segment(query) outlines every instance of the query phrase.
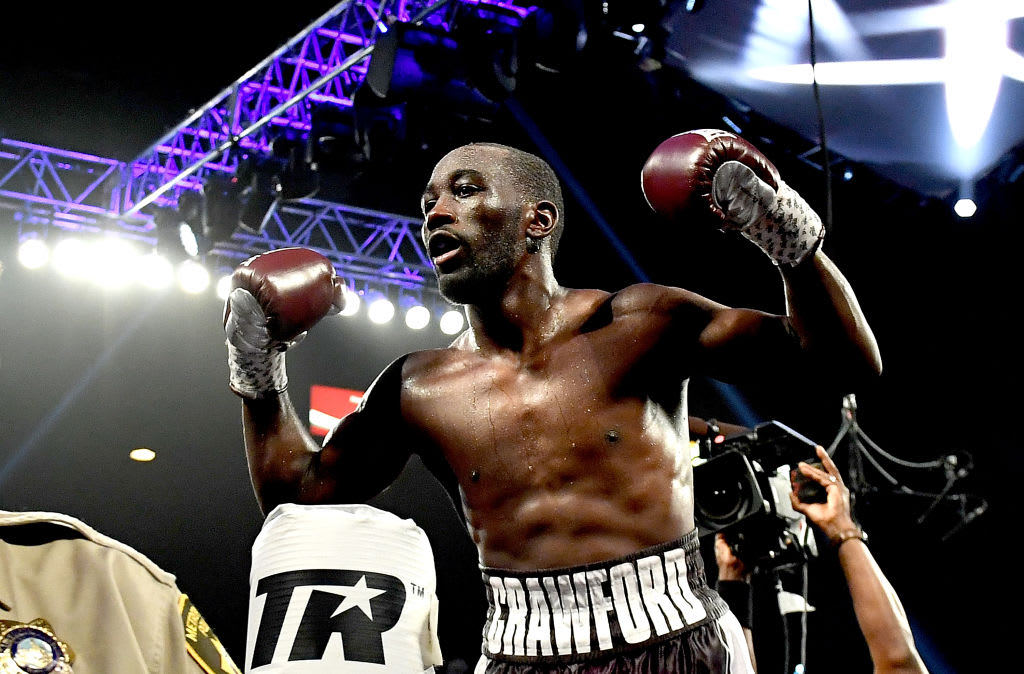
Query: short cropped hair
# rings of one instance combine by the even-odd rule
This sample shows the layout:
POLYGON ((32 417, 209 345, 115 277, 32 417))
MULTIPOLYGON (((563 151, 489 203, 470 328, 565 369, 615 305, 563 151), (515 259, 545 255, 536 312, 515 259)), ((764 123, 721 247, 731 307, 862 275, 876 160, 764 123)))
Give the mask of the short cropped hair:
POLYGON ((522 189, 524 201, 534 203, 544 200, 554 203, 557 208, 558 216, 556 226, 549 236, 552 255, 557 251, 565 223, 565 207, 560 182, 551 166, 543 159, 535 155, 511 146, 488 142, 471 143, 471 147, 489 147, 504 150, 507 154, 503 161, 518 186, 522 189))

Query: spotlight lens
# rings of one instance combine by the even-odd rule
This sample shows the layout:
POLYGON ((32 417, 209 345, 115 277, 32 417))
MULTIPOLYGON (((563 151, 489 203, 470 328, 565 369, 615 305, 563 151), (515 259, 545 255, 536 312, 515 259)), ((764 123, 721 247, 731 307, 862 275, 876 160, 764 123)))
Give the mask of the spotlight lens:
POLYGON ((429 323, 430 315, 430 311, 424 306, 417 305, 410 308, 406 313, 405 321, 408 327, 415 330, 423 329, 429 323))
POLYGON ((219 279, 216 286, 216 296, 222 300, 226 301, 231 290, 232 280, 231 274, 225 274, 219 279))
POLYGON ((41 239, 35 238, 30 238, 22 242, 18 251, 18 258, 21 264, 27 268, 32 269, 37 269, 45 265, 49 258, 49 248, 45 242, 41 239))
POLYGON ((210 285, 210 276, 208 271, 199 263, 191 260, 187 260, 178 266, 178 282, 182 290, 190 294, 197 294, 203 292, 210 285))
POLYGON ((390 301, 385 298, 374 300, 368 307, 368 316, 371 321, 377 324, 383 324, 388 322, 393 318, 395 311, 394 305, 390 301))
POLYGON ((347 287, 343 286, 343 292, 345 303, 343 310, 339 314, 343 316, 351 316, 357 313, 361 304, 361 300, 360 295, 347 287))
POLYGON ((464 323, 464 318, 462 313, 457 310, 453 309, 446 312, 441 318, 439 324, 441 329, 444 334, 453 335, 462 330, 464 323))
POLYGON ((124 287, 137 277, 139 253, 133 246, 124 240, 116 239, 109 239, 99 242, 94 248, 93 272, 95 281, 106 288, 114 289, 124 287))
POLYGON ((168 288, 174 280, 174 267, 165 256, 155 253, 139 257, 138 277, 144 286, 156 290, 168 288))
POLYGON ((179 235, 181 244, 186 253, 191 257, 196 257, 198 254, 198 241, 193 229, 187 224, 183 223, 179 225, 179 235))
POLYGON ((148 462, 154 460, 156 455, 152 449, 146 448, 135 448, 129 454, 129 456, 132 460, 140 462, 148 462))
POLYGON ((971 218, 976 212, 977 208, 975 203, 970 199, 961 199, 955 203, 954 210, 958 216, 965 218, 971 218))
POLYGON ((53 264, 60 274, 73 278, 82 278, 88 273, 87 262, 89 255, 89 248, 86 243, 79 239, 71 238, 62 240, 56 245, 53 255, 53 264))

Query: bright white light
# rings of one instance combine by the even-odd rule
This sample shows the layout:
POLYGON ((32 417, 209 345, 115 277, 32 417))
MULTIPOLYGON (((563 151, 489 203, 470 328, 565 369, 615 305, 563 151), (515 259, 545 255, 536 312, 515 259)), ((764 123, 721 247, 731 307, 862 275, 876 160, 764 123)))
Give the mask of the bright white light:
POLYGON ((343 286, 343 293, 345 301, 344 308, 339 314, 343 316, 351 316, 357 313, 361 304, 361 298, 357 293, 346 286, 343 286))
POLYGON ((890 60, 834 62, 817 63, 813 70, 810 64, 802 64, 760 67, 748 70, 747 74, 753 78, 774 83, 808 85, 813 83, 816 74, 819 85, 850 86, 875 86, 938 83, 944 82, 948 68, 943 59, 897 59, 890 60))
POLYGON ((974 201, 968 198, 964 198, 959 200, 958 200, 954 206, 954 210, 957 215, 963 218, 970 218, 976 213, 977 207, 974 201))
POLYGON ((21 243, 18 250, 18 261, 25 267, 29 269, 37 269, 45 265, 49 259, 50 252, 47 244, 42 239, 36 238, 29 238, 21 243))
POLYGON ((439 322, 439 327, 444 334, 453 335, 461 331, 464 325, 464 317, 461 311, 453 309, 443 314, 439 322))
POLYGON ((101 286, 111 289, 121 288, 127 285, 137 278, 139 252, 133 245, 123 239, 107 238, 96 243, 93 249, 93 254, 89 264, 92 272, 93 280, 101 286))
POLYGON ((129 457, 133 460, 139 462, 148 462, 154 460, 157 454, 152 449, 146 448, 135 448, 129 453, 129 457))
POLYGON ((379 298, 370 303, 367 310, 369 319, 374 323, 379 324, 383 324, 388 322, 393 318, 395 311, 394 304, 386 298, 379 298))
POLYGON ((231 274, 227 274, 220 277, 216 285, 216 294, 219 299, 226 301, 231 291, 232 279, 231 274))
POLYGON ((419 330, 427 326, 430 319, 430 311, 425 306, 417 305, 409 308, 405 315, 405 320, 406 324, 410 329, 419 330))
POLYGON ((947 5, 952 17, 945 30, 945 52, 947 69, 945 91, 948 117, 955 141, 962 148, 973 148, 981 139, 993 111, 1003 76, 1003 54, 1007 48, 1008 36, 1008 25, 1002 17, 984 11, 972 0, 957 0, 947 5))
POLYGON ((641 23, 636 23, 631 26, 631 30, 636 33, 642 33, 645 29, 645 24, 641 23))
POLYGON ((54 267, 63 275, 73 278, 83 278, 88 272, 87 265, 89 254, 89 246, 81 240, 76 238, 68 238, 60 241, 54 248, 52 262, 54 267))
POLYGON ((179 236, 182 247, 189 256, 194 257, 198 255, 198 240, 191 226, 182 222, 179 226, 179 236))
POLYGON ((199 263, 192 260, 186 260, 178 266, 177 276, 179 285, 181 289, 190 294, 197 294, 203 292, 209 287, 210 281, 210 273, 199 263))
POLYGON ((144 286, 156 290, 168 288, 174 280, 174 269, 172 263, 164 256, 157 253, 151 253, 138 257, 136 276, 144 286))

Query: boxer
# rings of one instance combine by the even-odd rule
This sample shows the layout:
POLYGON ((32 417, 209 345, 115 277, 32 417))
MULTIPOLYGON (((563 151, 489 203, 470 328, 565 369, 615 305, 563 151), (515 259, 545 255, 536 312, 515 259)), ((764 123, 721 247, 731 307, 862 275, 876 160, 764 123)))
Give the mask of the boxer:
POLYGON ((614 292, 562 287, 555 278, 553 260, 565 220, 561 190, 551 167, 534 155, 492 143, 455 148, 436 165, 422 194, 423 237, 445 298, 464 306, 470 325, 448 347, 405 354, 391 363, 369 387, 359 407, 317 445, 289 399, 284 361, 287 348, 341 303, 340 284, 329 261, 311 251, 287 248, 254 257, 237 270, 225 313, 231 388, 241 397, 244 435, 255 492, 265 512, 282 503, 364 502, 388 487, 415 451, 451 494, 476 545, 489 604, 478 672, 752 672, 739 623, 705 580, 695 528, 686 389, 694 374, 739 383, 746 377, 777 377, 801 359, 811 359, 847 387, 882 371, 876 342, 850 285, 822 249, 822 224, 802 198, 783 184, 768 159, 736 135, 707 130, 675 136, 654 152, 641 173, 649 204, 676 226, 714 226, 737 231, 762 247, 779 269, 787 299, 787 315, 729 307, 680 288, 642 282, 614 292))

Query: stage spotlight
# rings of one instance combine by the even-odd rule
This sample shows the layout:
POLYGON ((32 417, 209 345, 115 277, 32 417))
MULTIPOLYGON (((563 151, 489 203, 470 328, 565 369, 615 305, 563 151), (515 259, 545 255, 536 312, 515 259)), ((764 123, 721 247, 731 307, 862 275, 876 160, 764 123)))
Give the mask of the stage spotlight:
POLYGON ((203 253, 208 252, 214 243, 229 240, 240 223, 242 204, 240 196, 243 188, 235 177, 227 178, 210 174, 206 179, 203 186, 203 214, 202 221, 203 253))
POLYGON ((345 304, 343 309, 340 313, 341 316, 352 316, 356 314, 360 308, 361 302, 360 294, 346 286, 343 286, 343 292, 345 300, 345 304))
POLYGON ((186 260, 179 265, 177 271, 177 279, 181 289, 190 294, 197 294, 206 290, 210 283, 210 274, 202 264, 194 260, 186 260))
POLYGON ((581 0, 568 2, 547 3, 546 7, 532 7, 524 18, 519 31, 517 46, 520 73, 530 67, 548 73, 560 73, 569 68, 586 46, 589 38, 584 19, 585 11, 581 0))
POLYGON ((955 213, 962 218, 970 218, 976 213, 977 207, 974 201, 969 198, 961 198, 955 203, 954 208, 955 213))
POLYGON ((77 238, 67 238, 58 242, 53 251, 53 266, 63 275, 72 278, 82 278, 88 273, 87 264, 90 252, 89 247, 85 242, 77 238))
POLYGON ((390 322, 394 316, 395 312, 395 306, 388 298, 378 293, 373 293, 371 298, 368 302, 367 314, 370 321, 376 324, 384 324, 390 322))
POLYGON ((129 452, 129 458, 137 462, 150 462, 156 458, 156 452, 149 448, 140 447, 134 449, 129 452))
POLYGON ((288 163, 283 169, 271 177, 271 184, 273 192, 278 200, 287 201, 295 201, 312 197, 319 191, 319 175, 312 165, 306 160, 306 149, 302 145, 291 148, 288 163))
POLYGON ((164 289, 170 286, 174 279, 174 267, 166 257, 154 251, 154 252, 139 257, 136 276, 144 286, 156 290, 164 289))
POLYGON ((422 329, 428 325, 430 320, 430 310, 426 308, 420 300, 411 296, 402 296, 399 301, 399 304, 404 311, 404 316, 407 327, 414 330, 418 330, 422 329))
POLYGON ((195 257, 199 252, 198 240, 192 228, 180 218, 176 209, 162 208, 155 211, 153 215, 153 221, 156 231, 157 243, 156 247, 158 252, 163 255, 174 264, 190 257, 195 257))
POLYGON ((18 250, 18 261, 25 267, 29 269, 38 269, 45 265, 49 259, 50 255, 49 247, 43 239, 35 237, 25 238, 20 244, 18 250))
POLYGON ((686 12, 691 13, 695 13, 704 7, 705 3, 705 0, 686 0, 684 6, 686 12))
POLYGON ((181 191, 177 198, 176 210, 179 221, 186 224, 196 233, 202 233, 203 217, 203 197, 200 192, 189 189, 181 191))
POLYGON ((95 244, 92 258, 93 276, 95 282, 108 289, 118 289, 127 285, 138 277, 138 260, 140 255, 137 249, 127 241, 123 239, 109 237, 99 241, 95 244))
POLYGON ((439 327, 444 334, 451 335, 457 334, 463 329, 465 321, 462 311, 455 309, 448 309, 442 316, 439 322, 439 327))
MULTIPOLYGON (((322 104, 313 108, 310 113, 311 128, 307 138, 306 155, 315 170, 322 173, 333 170, 342 171, 350 171, 353 165, 364 158, 356 140, 355 122, 351 110, 343 110, 334 105, 322 104)), ((375 56, 379 45, 375 45, 375 56)))
POLYGON ((958 195, 958 199, 953 207, 954 212, 961 218, 970 218, 974 216, 977 210, 977 206, 975 200, 975 186, 971 181, 965 180, 961 183, 958 195))
POLYGON ((279 203, 269 176, 265 177, 258 176, 254 178, 254 183, 242 193, 243 206, 240 212, 239 224, 244 229, 253 233, 262 233, 270 220, 279 203))
POLYGON ((231 291, 232 279, 231 273, 228 273, 221 276, 218 280, 216 286, 216 294, 219 299, 226 301, 231 291))

